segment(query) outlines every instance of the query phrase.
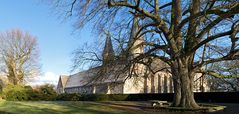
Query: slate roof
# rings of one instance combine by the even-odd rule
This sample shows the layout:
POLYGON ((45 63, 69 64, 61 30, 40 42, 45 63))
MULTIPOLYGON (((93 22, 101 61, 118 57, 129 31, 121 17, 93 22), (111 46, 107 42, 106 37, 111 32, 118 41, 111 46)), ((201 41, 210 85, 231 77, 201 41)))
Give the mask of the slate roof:
MULTIPOLYGON (((126 76, 125 74, 121 74, 117 75, 117 71, 112 69, 109 73, 102 73, 102 66, 100 66, 95 68, 94 68, 84 71, 71 75, 70 75, 65 87, 65 88, 69 88, 76 87, 85 86, 95 84, 109 83, 116 82, 123 82, 126 76)), ((118 64, 118 68, 120 67, 118 64)), ((114 68, 116 68, 115 66, 114 68)))

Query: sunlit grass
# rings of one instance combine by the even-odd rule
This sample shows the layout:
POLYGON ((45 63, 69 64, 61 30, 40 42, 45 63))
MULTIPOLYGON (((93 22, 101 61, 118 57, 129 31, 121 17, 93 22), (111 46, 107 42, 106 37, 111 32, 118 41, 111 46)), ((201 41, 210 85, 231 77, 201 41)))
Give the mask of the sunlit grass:
POLYGON ((23 101, 25 102, 19 101, 20 102, 14 101, 0 101, 0 111, 3 111, 16 114, 108 114, 127 113, 133 113, 128 110, 113 108, 115 107, 106 106, 98 104, 94 104, 87 102, 81 102, 61 101, 23 101))

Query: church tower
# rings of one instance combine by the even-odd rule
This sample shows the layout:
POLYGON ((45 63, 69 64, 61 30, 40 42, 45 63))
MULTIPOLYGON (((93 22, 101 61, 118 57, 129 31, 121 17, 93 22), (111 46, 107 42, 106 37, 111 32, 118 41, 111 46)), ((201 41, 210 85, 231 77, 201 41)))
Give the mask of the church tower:
POLYGON ((143 43, 144 41, 143 37, 139 37, 139 36, 138 32, 140 28, 139 21, 138 17, 134 17, 132 25, 130 37, 128 46, 129 50, 129 55, 131 59, 136 57, 137 56, 142 53, 144 53, 144 47, 143 43))
MULTIPOLYGON (((127 59, 131 60, 144 53, 144 38, 141 36, 140 38, 140 32, 139 34, 140 26, 139 19, 138 17, 134 17, 132 24, 131 32, 129 41, 128 45, 129 53, 129 58, 127 59)), ((133 77, 134 82, 139 84, 140 82, 141 84, 144 92, 147 93, 149 80, 146 74, 146 69, 145 65, 138 63, 134 63, 133 67, 131 68, 133 75, 138 75, 133 77)))
POLYGON ((109 33, 107 34, 105 35, 107 35, 106 38, 104 49, 102 54, 103 60, 103 65, 106 65, 110 63, 114 60, 114 56, 115 57, 113 48, 111 38, 109 33))
MULTIPOLYGON (((128 54, 129 53, 128 59, 129 61, 135 58, 141 54, 144 53, 144 47, 143 42, 144 44, 144 39, 143 37, 139 37, 140 34, 138 33, 140 29, 140 26, 138 17, 134 17, 132 24, 131 32, 130 37, 128 44, 128 50, 129 48, 128 52, 129 50, 128 54)), ((142 64, 138 63, 134 63, 134 68, 130 70, 134 70, 133 72, 137 74, 138 75, 143 75, 145 72, 145 66, 142 64)))

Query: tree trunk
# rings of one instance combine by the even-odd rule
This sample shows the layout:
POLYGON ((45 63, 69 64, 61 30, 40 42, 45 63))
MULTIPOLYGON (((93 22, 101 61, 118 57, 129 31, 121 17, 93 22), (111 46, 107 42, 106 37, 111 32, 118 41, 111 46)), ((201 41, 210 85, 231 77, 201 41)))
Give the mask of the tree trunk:
POLYGON ((171 67, 172 71, 172 75, 174 88, 174 101, 172 105, 173 106, 179 106, 181 98, 181 88, 179 76, 177 75, 178 73, 175 67, 173 67, 175 66, 171 67))
POLYGON ((187 62, 187 59, 183 59, 185 60, 176 60, 178 61, 173 63, 175 64, 171 67, 174 84, 174 92, 175 92, 174 96, 174 100, 172 105, 174 106, 188 108, 197 108, 199 107, 197 103, 195 102, 194 95, 193 91, 194 79, 193 80, 195 74, 191 69, 189 66, 190 62, 187 62))

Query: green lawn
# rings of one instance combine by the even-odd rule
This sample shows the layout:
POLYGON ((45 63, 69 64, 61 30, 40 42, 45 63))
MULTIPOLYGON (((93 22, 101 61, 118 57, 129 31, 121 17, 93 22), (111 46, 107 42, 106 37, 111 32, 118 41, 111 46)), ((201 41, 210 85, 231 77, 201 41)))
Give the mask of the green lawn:
POLYGON ((133 110, 120 108, 109 106, 91 103, 92 102, 84 102, 60 101, 26 101, 22 102, 14 101, 0 101, 0 113, 5 112, 13 113, 14 114, 103 114, 108 114, 127 113, 133 113, 133 110))

